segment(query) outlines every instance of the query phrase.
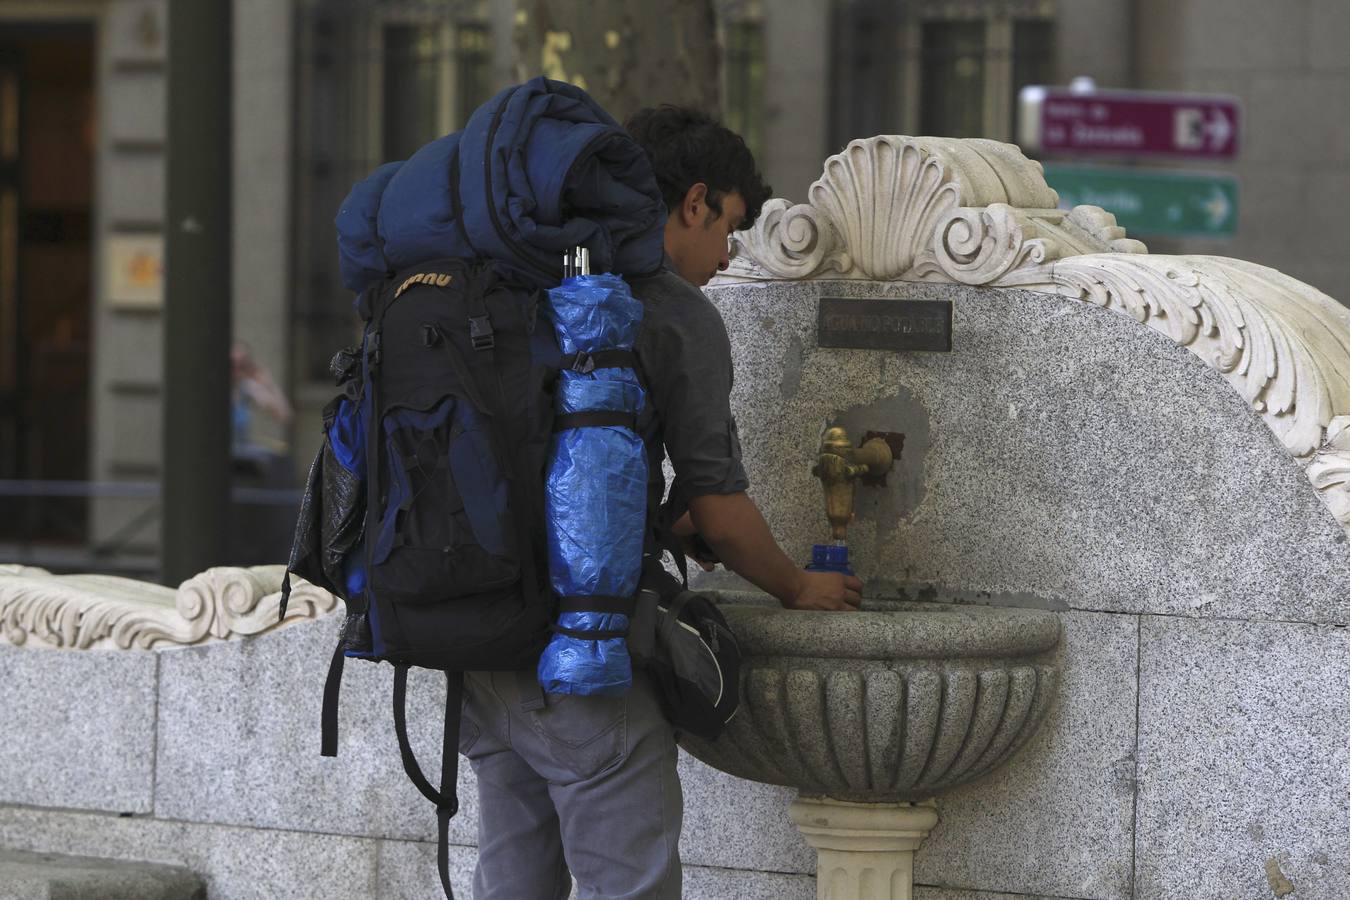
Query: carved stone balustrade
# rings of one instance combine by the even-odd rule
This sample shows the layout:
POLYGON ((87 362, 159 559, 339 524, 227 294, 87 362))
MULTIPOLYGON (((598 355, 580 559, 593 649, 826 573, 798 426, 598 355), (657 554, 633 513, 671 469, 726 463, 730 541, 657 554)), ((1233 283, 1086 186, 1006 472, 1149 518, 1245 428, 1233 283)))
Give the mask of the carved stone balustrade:
MULTIPOLYGON (((0 565, 0 639, 10 644, 72 649, 117 648, 154 648, 169 645, 186 645, 259 634, 277 628, 283 566, 246 568, 212 568, 184 582, 177 590, 115 576, 95 575, 55 576, 43 569, 17 565, 0 565)), ((309 619, 335 609, 338 601, 333 595, 297 579, 287 607, 286 623, 309 619)))

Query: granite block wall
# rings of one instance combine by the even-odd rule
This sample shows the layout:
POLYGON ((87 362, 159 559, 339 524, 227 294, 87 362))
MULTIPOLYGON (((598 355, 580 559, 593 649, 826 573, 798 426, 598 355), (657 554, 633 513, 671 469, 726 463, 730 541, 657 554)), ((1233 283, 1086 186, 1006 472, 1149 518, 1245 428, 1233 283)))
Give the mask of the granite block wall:
MULTIPOLYGON (((1164 338, 1112 313, 1042 294, 929 286, 822 283, 713 289, 731 333, 739 373, 734 399, 754 495, 787 548, 801 559, 824 531, 823 505, 809 470, 823 424, 906 433, 905 455, 885 490, 861 496, 850 545, 871 595, 916 595, 935 585, 964 602, 1046 607, 1061 617, 1060 693, 1042 731, 1001 770, 938 799, 939 823, 916 856, 916 897, 926 900, 1026 897, 1102 900, 1285 896, 1330 900, 1350 896, 1350 719, 1342 687, 1350 678, 1350 545, 1306 478, 1263 423, 1215 372, 1164 338), (950 355, 821 350, 814 345, 815 298, 866 293, 954 299, 957 347, 950 355)), ((0 645, 0 680, 11 688, 0 758, 0 847, 183 864, 207 877, 214 897, 435 897, 433 812, 402 775, 389 714, 390 669, 353 662, 346 673, 339 759, 317 756, 321 687, 338 624, 332 616, 252 638, 164 651, 58 651, 0 645)), ((785 817, 792 791, 736 780, 684 756, 686 894, 690 898, 811 897, 815 856, 785 817)), ((444 692, 434 676, 412 682, 409 716, 419 754, 435 768, 444 692)), ((451 833, 457 887, 467 891, 477 834, 472 777, 462 773, 464 808, 451 833)))
MULTIPOLYGON (((1350 678, 1350 543, 1299 467, 1248 403, 1203 361, 1130 318, 1071 299, 1028 292, 923 284, 844 281, 725 285, 708 290, 728 326, 738 373, 733 402, 753 494, 789 553, 805 560, 811 544, 828 538, 819 484, 809 475, 823 426, 843 424, 857 442, 866 430, 903 432, 905 453, 883 489, 860 489, 849 541, 854 565, 874 595, 916 596, 935 586, 971 602, 1054 608, 1063 622, 1061 695, 1042 732, 1008 766, 982 781, 938 798, 939 823, 916 856, 917 897, 1260 898, 1292 886, 1295 897, 1350 897, 1350 761, 1346 757, 1350 719, 1339 688, 1350 678), (954 350, 948 354, 819 349, 815 340, 818 298, 832 296, 943 299, 954 303, 954 350)), ((721 574, 703 577, 707 586, 742 586, 721 574)))
MULTIPOLYGON (((9 688, 11 703, 0 748, 0 848, 178 864, 204 876, 212 898, 428 898, 438 896, 434 811, 403 775, 390 712, 391 667, 353 662, 345 670, 338 758, 319 757, 319 724, 323 682, 341 616, 331 615, 261 636, 178 649, 70 651, 0 645, 0 682, 9 688)), ((680 764, 688 805, 682 855, 687 864, 685 896, 745 900, 814 897, 814 856, 785 818, 791 791, 736 780, 684 756, 680 764)), ((413 673, 408 698, 410 737, 428 772, 438 767, 444 684, 432 673, 413 673)), ((451 825, 452 863, 456 891, 470 897, 477 823, 474 778, 466 763, 460 773, 461 812, 451 825)))

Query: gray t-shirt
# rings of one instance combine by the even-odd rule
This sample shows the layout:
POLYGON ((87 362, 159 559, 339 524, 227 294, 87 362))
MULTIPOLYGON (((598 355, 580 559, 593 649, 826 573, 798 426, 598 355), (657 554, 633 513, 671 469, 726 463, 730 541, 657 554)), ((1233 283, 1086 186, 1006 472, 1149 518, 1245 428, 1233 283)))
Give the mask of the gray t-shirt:
POLYGON ((746 490, 749 483, 742 465, 739 441, 729 402, 733 376, 729 337, 719 312, 701 291, 666 267, 654 275, 630 280, 633 293, 644 305, 644 318, 634 349, 641 365, 648 397, 638 421, 639 431, 647 445, 649 468, 649 509, 660 503, 664 492, 663 452, 669 455, 675 475, 671 493, 674 514, 678 516, 689 499, 708 494, 729 494, 746 490))

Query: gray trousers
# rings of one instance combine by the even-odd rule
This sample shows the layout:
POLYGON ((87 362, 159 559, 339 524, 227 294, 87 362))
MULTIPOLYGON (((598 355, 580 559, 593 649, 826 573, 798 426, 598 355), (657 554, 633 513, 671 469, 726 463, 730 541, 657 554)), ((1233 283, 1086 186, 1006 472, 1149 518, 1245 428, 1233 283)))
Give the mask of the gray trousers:
POLYGON ((466 673, 460 747, 477 776, 479 799, 479 858, 474 880, 474 900, 564 900, 575 876, 580 900, 623 898, 657 900, 681 897, 681 873, 678 844, 682 821, 682 794, 676 770, 676 749, 672 727, 663 717, 653 685, 643 672, 635 672, 633 689, 623 697, 589 697, 543 694, 532 672, 466 673))

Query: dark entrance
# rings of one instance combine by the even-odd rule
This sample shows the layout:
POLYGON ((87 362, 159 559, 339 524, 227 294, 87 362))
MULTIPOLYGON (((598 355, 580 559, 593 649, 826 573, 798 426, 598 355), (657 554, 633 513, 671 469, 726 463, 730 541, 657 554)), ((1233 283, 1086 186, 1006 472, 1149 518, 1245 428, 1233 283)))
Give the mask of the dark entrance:
MULTIPOLYGON (((92 253, 91 216, 96 135, 93 27, 78 25, 0 25, 0 480, 79 481, 88 480, 92 253)), ((0 540, 82 543, 87 533, 87 501, 79 497, 23 496, 0 490, 0 540)), ((50 493, 37 484, 34 493, 50 493)))

